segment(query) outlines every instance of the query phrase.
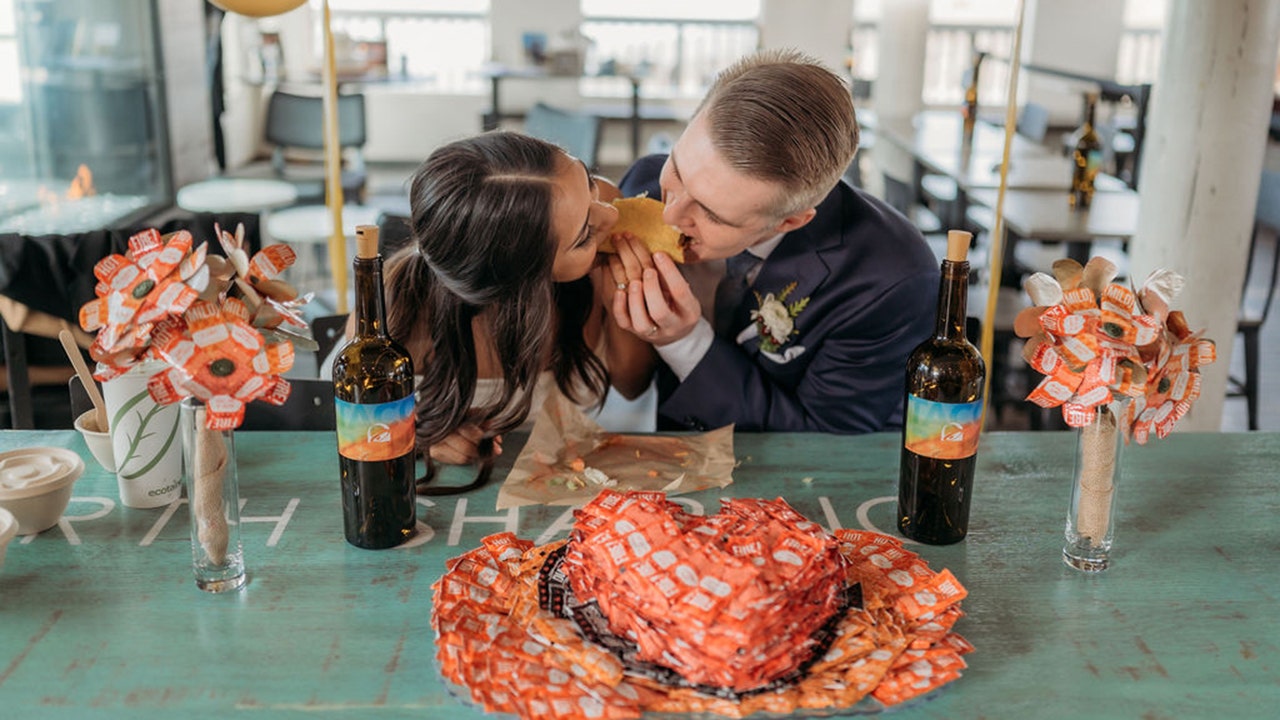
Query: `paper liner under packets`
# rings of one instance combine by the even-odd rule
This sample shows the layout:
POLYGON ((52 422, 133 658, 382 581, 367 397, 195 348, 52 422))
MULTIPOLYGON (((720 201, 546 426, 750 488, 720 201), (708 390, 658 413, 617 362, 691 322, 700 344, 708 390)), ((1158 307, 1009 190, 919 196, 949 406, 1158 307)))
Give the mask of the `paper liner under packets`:
MULTIPOLYGON (((448 562, 446 573, 434 585, 432 621, 441 673, 487 711, 517 714, 523 718, 635 718, 647 713, 712 713, 735 718, 760 713, 828 714, 837 711, 874 712, 925 694, 959 677, 972 646, 950 629, 963 614, 958 605, 966 591, 948 571, 936 572, 893 537, 872 532, 841 530, 829 535, 780 500, 727 500, 721 514, 707 518, 687 515, 659 493, 604 493, 580 512, 570 540, 539 546, 508 533, 486 536, 479 547, 448 562), (723 552, 739 555, 764 578, 772 575, 777 596, 752 614, 772 615, 793 593, 824 596, 824 589, 782 583, 794 562, 777 547, 744 548, 743 541, 771 525, 793 542, 803 536, 815 541, 812 557, 836 568, 828 615, 811 618, 812 633, 795 643, 794 667, 749 690, 692 682, 690 668, 637 658, 645 641, 677 647, 682 632, 698 633, 698 622, 681 625, 679 611, 669 612, 675 624, 653 629, 665 637, 644 639, 622 635, 604 614, 599 588, 586 601, 573 590, 585 581, 573 558, 586 546, 652 548, 623 563, 624 574, 641 575, 644 561, 659 567, 659 555, 669 551, 677 560, 650 576, 655 587, 671 587, 671 597, 687 600, 715 584, 690 579, 712 577, 724 557, 677 553, 680 535, 692 541, 684 550, 708 551, 708 528, 734 527, 738 532, 719 543, 723 552), (677 542, 660 543, 670 530, 675 522, 677 542), (651 521, 641 528, 634 523, 647 515, 651 521)), ((606 603, 616 608, 656 599, 624 582, 615 582, 606 603)), ((755 637, 742 654, 733 646, 700 649, 720 653, 714 664, 725 665, 769 642, 755 637)), ((748 583, 732 589, 727 598, 752 591, 748 583)), ((736 624, 722 614, 714 620, 719 626, 736 624)))
POLYGON ((730 485, 734 466, 733 425, 700 434, 674 435, 637 435, 606 432, 575 404, 559 393, 551 393, 538 413, 529 438, 500 489, 496 505, 498 510, 533 504, 560 505, 583 505, 604 488, 619 490, 648 490, 677 494, 730 485))

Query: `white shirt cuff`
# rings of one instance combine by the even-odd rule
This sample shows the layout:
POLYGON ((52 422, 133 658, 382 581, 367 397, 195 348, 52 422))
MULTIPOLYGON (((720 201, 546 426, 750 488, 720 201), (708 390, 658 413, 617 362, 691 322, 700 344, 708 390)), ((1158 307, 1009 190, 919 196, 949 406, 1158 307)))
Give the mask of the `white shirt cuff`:
POLYGON ((681 382, 685 380, 708 352, 715 338, 714 330, 705 318, 701 318, 690 333, 683 338, 661 346, 655 346, 659 355, 681 382))

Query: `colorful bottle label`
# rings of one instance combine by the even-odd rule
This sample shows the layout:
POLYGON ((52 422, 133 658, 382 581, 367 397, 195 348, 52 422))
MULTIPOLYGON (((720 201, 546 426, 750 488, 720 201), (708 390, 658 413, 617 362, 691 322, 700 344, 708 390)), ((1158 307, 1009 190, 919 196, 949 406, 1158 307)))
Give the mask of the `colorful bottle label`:
POLYGON ((905 425, 905 448, 919 455, 937 459, 962 459, 974 455, 977 450, 982 414, 982 400, 966 403, 946 403, 927 400, 908 394, 905 425))
POLYGON ((1087 182, 1092 185, 1101 168, 1103 160, 1103 154, 1101 150, 1090 150, 1085 157, 1086 162, 1085 167, 1085 177, 1087 182))
POLYGON ((339 455, 356 461, 381 461, 395 459, 413 451, 415 446, 415 426, 414 397, 410 395, 400 400, 374 404, 360 404, 335 399, 339 455))

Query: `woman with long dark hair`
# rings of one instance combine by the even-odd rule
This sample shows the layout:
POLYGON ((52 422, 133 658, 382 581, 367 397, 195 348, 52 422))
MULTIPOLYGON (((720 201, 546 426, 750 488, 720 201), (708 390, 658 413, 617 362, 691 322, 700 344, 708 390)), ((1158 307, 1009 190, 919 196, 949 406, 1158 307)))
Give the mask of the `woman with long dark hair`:
POLYGON ((596 251, 617 220, 617 210, 609 204, 617 189, 591 175, 583 164, 553 145, 521 134, 498 132, 455 141, 434 151, 416 172, 411 182, 412 240, 388 260, 385 275, 388 333, 409 350, 421 379, 417 389, 418 446, 434 460, 457 465, 482 460, 486 469, 494 454, 501 453, 500 436, 518 427, 552 388, 585 407, 600 404, 609 386, 631 399, 647 389, 655 360, 650 346, 618 328, 605 309, 619 290, 596 251))

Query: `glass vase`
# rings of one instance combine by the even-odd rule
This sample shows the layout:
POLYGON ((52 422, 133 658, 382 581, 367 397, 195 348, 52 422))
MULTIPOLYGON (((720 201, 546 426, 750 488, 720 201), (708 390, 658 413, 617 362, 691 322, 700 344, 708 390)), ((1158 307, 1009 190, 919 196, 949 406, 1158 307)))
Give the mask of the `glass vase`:
POLYGON ((183 480, 188 494, 192 553, 192 567, 197 587, 205 591, 215 593, 237 590, 245 584, 246 578, 241 540, 236 458, 232 431, 210 431, 206 426, 206 409, 203 403, 193 398, 186 398, 181 403, 180 419, 183 447, 183 480))
POLYGON ((1120 476, 1120 460, 1123 443, 1116 412, 1102 405, 1091 423, 1078 429, 1071 496, 1066 523, 1063 559, 1068 566, 1086 572, 1099 572, 1109 568, 1115 523, 1115 506, 1116 486, 1120 476))

